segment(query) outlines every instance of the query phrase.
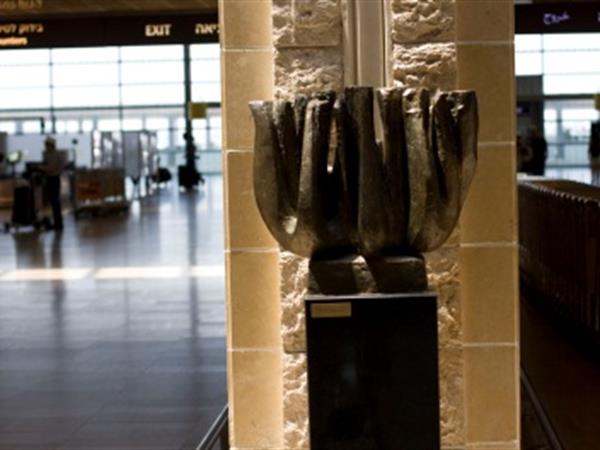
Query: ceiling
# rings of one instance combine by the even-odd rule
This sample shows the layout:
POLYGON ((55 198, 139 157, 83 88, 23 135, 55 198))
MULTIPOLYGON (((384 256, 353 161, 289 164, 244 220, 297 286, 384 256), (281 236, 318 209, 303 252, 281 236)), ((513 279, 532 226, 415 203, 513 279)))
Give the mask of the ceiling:
POLYGON ((0 4, 0 20, 5 19, 59 16, 87 16, 101 14, 136 14, 159 13, 192 12, 201 12, 216 13, 218 0, 2 0, 0 4))

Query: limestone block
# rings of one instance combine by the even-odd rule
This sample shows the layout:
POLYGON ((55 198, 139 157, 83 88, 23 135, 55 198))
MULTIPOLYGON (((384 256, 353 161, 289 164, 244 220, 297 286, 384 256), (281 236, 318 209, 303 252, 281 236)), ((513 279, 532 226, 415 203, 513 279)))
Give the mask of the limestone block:
POLYGON ((273 0, 273 24, 274 44, 276 48, 287 47, 329 47, 341 45, 342 26, 339 0, 273 0))
POLYGON ((438 327, 440 347, 442 348, 448 346, 456 347, 462 345, 462 332, 460 302, 460 289, 458 255, 459 247, 443 247, 427 254, 426 259, 429 286, 431 290, 437 291, 438 297, 438 327))
POLYGON ((464 409, 464 379, 463 372, 464 360, 462 347, 457 347, 447 346, 441 349, 439 358, 440 384, 439 382, 440 396, 440 422, 442 446, 445 447, 457 448, 465 445, 465 426, 464 422, 465 418, 464 409))
POLYGON ((458 246, 446 246, 434 252, 428 253, 426 257, 429 284, 431 289, 437 292, 438 296, 439 367, 440 375, 440 409, 442 442, 443 446, 454 447, 464 445, 465 441, 464 412, 464 388, 462 338, 458 254, 459 250, 458 246))
POLYGON ((283 251, 280 254, 281 288, 282 310, 282 319, 281 323, 282 331, 283 348, 286 353, 302 352, 306 350, 304 299, 308 292, 309 284, 309 260, 295 255, 289 252, 283 251))
POLYGON ((286 448, 295 449, 309 449, 308 393, 307 366, 306 353, 296 353, 294 354, 284 354, 283 362, 284 408, 284 443, 286 448))
POLYGON ((455 37, 455 2, 451 0, 392 0, 392 42, 397 43, 442 42, 454 41, 455 37))
POLYGON ((292 18, 292 0, 272 0, 272 23, 273 43, 275 47, 286 46, 292 46, 294 41, 294 30, 292 18))
POLYGON ((340 91, 343 86, 343 65, 342 56, 338 48, 330 48, 290 49, 282 49, 276 50, 275 59, 275 95, 282 99, 293 99, 296 94, 305 94, 309 95, 319 91, 330 90, 340 91))
POLYGON ((426 87, 433 91, 440 90, 451 90, 455 88, 457 83, 457 70, 456 47, 455 43, 432 43, 428 44, 397 44, 393 46, 393 76, 398 86, 426 87))

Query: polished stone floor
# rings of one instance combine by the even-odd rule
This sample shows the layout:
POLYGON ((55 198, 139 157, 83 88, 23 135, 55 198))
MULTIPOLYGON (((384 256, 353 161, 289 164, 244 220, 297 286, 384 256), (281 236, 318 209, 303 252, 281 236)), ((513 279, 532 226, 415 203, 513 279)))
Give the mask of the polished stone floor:
MULTIPOLYGON (((600 448, 600 429, 598 425, 600 421, 600 353, 596 347, 581 346, 582 342, 574 337, 572 331, 563 327, 548 314, 533 293, 523 291, 521 303, 521 365, 528 377, 538 399, 544 409, 550 424, 565 450, 591 450, 600 448)), ((542 450, 546 447, 539 446, 529 447, 524 446, 527 450, 542 450)))
POLYGON ((46 233, 38 234, 25 229, 14 235, 0 235, 0 450, 190 450, 196 447, 226 402, 222 196, 221 178, 209 178, 202 192, 192 195, 179 194, 175 189, 165 190, 152 198, 134 203, 128 215, 83 218, 76 222, 69 216, 63 234, 46 233))

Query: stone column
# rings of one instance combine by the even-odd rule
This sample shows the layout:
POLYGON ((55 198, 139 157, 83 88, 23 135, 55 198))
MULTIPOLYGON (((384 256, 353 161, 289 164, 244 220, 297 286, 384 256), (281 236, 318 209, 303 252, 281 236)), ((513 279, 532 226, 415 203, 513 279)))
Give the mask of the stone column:
MULTIPOLYGON (((273 0, 273 30, 275 53, 275 94, 277 98, 290 99, 298 93, 310 94, 329 89, 340 92, 343 86, 344 74, 342 36, 342 12, 339 0, 273 0)), ((306 349, 304 330, 304 297, 309 289, 308 260, 283 251, 280 257, 282 321, 281 328, 283 343, 283 438, 285 449, 296 450, 309 448, 306 349)))
POLYGON ((514 2, 510 0, 456 0, 458 85, 462 89, 475 89, 478 93, 480 111, 479 166, 461 220, 460 276, 462 296, 463 340, 465 368, 465 390, 466 444, 471 449, 519 449, 520 445, 518 278, 516 190, 516 109, 514 63, 514 2))
POLYGON ((269 0, 219 0, 221 38, 222 100, 227 294, 228 379, 230 444, 233 449, 279 449, 283 446, 282 429, 282 384, 278 247, 267 231, 255 205, 252 173, 254 129, 248 104, 251 100, 273 98, 273 58, 271 16, 271 4, 269 0))
MULTIPOLYGON (((392 76, 396 85, 422 87, 431 89, 448 90, 456 89, 458 72, 456 34, 456 6, 453 0, 392 0, 388 3, 391 28, 392 76)), ((442 447, 457 448, 465 445, 464 413, 464 393, 461 308, 459 277, 459 232, 457 231, 447 244, 439 250, 426 255, 430 287, 438 292, 438 322, 439 326, 441 421, 442 447)))
MULTIPOLYGON (((440 368, 442 407, 442 441, 445 449, 519 449, 516 223, 514 160, 514 132, 513 5, 511 0, 382 0, 388 8, 391 39, 392 75, 395 83, 410 86, 476 89, 479 98, 481 118, 479 168, 461 220, 461 228, 444 248, 427 256, 430 284, 439 293, 440 368)), ((308 449, 308 432, 303 299, 309 288, 307 260, 285 253, 278 254, 259 226, 259 232, 246 234, 243 227, 234 232, 247 239, 254 235, 266 256, 255 261, 266 272, 274 269, 280 277, 279 292, 275 294, 270 277, 262 299, 281 299, 281 330, 283 357, 274 350, 273 322, 275 315, 262 300, 254 302, 265 312, 262 330, 244 336, 250 343, 253 365, 247 366, 266 377, 261 392, 271 389, 268 399, 273 412, 236 409, 241 415, 233 423, 235 446, 269 450, 278 442, 283 449, 308 449), (264 353, 272 354, 272 359, 253 358, 264 353), (272 428, 277 417, 281 420, 278 431, 272 428), (266 348, 256 346, 265 337, 266 348)), ((297 92, 310 93, 326 89, 340 90, 343 84, 342 15, 339 0, 272 0, 274 51, 274 94, 280 98, 290 98, 297 92)), ((234 361, 230 376, 241 378, 232 380, 230 397, 247 408, 260 405, 256 396, 247 391, 258 386, 258 375, 242 372, 247 367, 234 361)), ((244 299, 243 288, 233 293, 235 270, 233 251, 229 257, 230 305, 236 305, 235 298, 244 299)), ((250 195, 246 180, 230 187, 229 192, 250 195)), ((230 201, 228 212, 243 215, 248 211, 230 201)), ((246 86, 240 78, 241 92, 234 94, 246 98, 246 86)), ((253 287, 258 274, 246 272, 253 287)), ((231 309, 230 328, 237 321, 231 309)), ((257 243, 251 240, 250 247, 240 247, 241 253, 257 243)), ((236 121, 230 132, 239 133, 236 121)))

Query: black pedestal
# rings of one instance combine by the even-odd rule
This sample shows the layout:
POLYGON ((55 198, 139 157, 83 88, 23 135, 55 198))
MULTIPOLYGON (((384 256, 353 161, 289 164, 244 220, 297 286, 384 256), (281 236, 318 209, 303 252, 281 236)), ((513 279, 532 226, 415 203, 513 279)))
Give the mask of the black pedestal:
POLYGON ((437 326, 436 295, 429 293, 418 294, 375 294, 360 296, 311 296, 306 299, 307 343, 311 450, 440 450, 437 326))

